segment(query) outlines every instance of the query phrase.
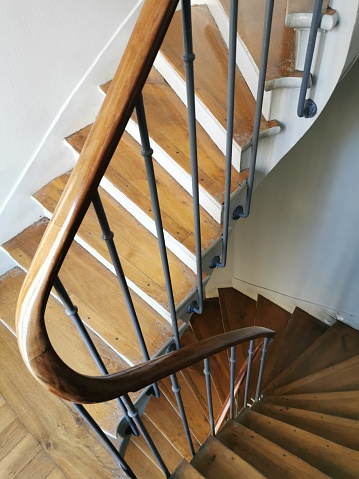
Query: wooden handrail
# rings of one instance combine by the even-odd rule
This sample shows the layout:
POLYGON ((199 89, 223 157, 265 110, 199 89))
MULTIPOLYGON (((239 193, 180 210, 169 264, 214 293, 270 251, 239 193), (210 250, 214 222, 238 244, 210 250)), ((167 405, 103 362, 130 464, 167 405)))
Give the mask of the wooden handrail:
MULTIPOLYGON (((20 351, 27 366, 35 376, 42 377, 45 359, 52 348, 45 328, 44 315, 45 309, 52 286, 73 239, 81 223, 96 190, 123 133, 147 78, 179 0, 145 0, 137 22, 102 107, 89 135, 85 145, 36 253, 20 293, 17 310, 17 334, 20 351), (40 363, 41 374, 36 369, 40 363)), ((46 382, 51 380, 45 375, 41 380, 46 382)))
POLYGON ((78 403, 95 403, 108 401, 130 392, 134 392, 183 369, 197 362, 243 342, 266 337, 271 338, 275 337, 275 332, 264 327, 249 327, 225 333, 203 340, 198 343, 186 346, 178 350, 151 360, 128 369, 111 375, 95 377, 83 375, 71 369, 62 361, 49 343, 49 348, 42 354, 33 359, 30 365, 30 369, 37 379, 51 392, 64 399, 78 403))

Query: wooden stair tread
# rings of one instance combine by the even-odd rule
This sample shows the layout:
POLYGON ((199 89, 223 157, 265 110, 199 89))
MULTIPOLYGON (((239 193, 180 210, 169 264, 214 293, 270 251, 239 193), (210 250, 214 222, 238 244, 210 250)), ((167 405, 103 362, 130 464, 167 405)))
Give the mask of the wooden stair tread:
MULTIPOLYGON (((287 0, 287 14, 313 13, 313 4, 312 0, 287 0)), ((324 11, 328 9, 329 0, 323 0, 323 6, 322 11, 324 11)))
MULTIPOLYGON (((60 277, 74 304, 78 306, 80 316, 85 319, 86 324, 110 345, 115 351, 119 351, 122 357, 127 359, 129 363, 138 363, 142 361, 143 357, 134 332, 128 312, 119 290, 116 277, 78 244, 74 241, 60 271, 60 277)), ((171 331, 168 323, 133 292, 132 297, 147 345, 150 356, 159 350, 165 341, 171 337, 171 331)), ((44 219, 25 230, 15 238, 6 243, 3 247, 26 271, 29 267, 31 260, 42 237, 48 221, 44 219)))
MULTIPOLYGON (((112 184, 149 216, 154 219, 147 180, 144 160, 140 152, 141 147, 129 134, 125 132, 111 160, 105 176, 112 184)), ((193 232, 193 214, 192 197, 155 161, 153 162, 164 229, 194 254, 195 252, 195 240, 193 232)), ((201 224, 202 251, 206 250, 221 234, 222 228, 202 207, 200 212, 201 224)), ((91 124, 67 138, 68 142, 80 153, 85 142, 92 125, 91 124)))
MULTIPOLYGON (((51 341, 55 349, 66 364, 83 374, 98 376, 100 373, 97 367, 70 318, 65 314, 63 306, 51 296, 45 313, 46 327, 51 341)), ((16 301, 25 276, 23 271, 16 267, 0 278, 0 318, 11 330, 15 331, 15 317, 16 301)), ((86 408, 94 418, 109 435, 116 437, 117 422, 122 418, 122 413, 116 401, 111 401, 104 403, 87 405, 86 408)), ((109 372, 114 372, 128 368, 128 364, 110 348, 106 345, 102 339, 90 329, 87 329, 109 372)), ((133 400, 137 399, 138 393, 130 394, 133 400)))
POLYGON ((192 466, 185 460, 184 459, 174 473, 170 476, 171 478, 172 479, 205 479, 203 475, 201 474, 192 466))
POLYGON ((324 369, 321 370, 278 388, 274 390, 275 395, 323 392, 334 392, 355 390, 359 390, 359 355, 353 357, 324 369))
POLYGON ((239 419, 242 424, 275 443, 318 469, 328 476, 338 478, 356 478, 359 467, 359 453, 353 450, 340 445, 316 435, 285 423, 258 413, 254 411, 247 410, 239 419))
MULTIPOLYGON (((191 460, 191 456, 186 438, 183 431, 182 421, 175 410, 165 396, 162 394, 159 399, 152 396, 146 407, 144 414, 162 434, 172 445, 181 456, 187 460, 191 460)), ((196 451, 199 447, 199 444, 192 434, 193 445, 196 451)))
POLYGON ((282 385, 288 384, 296 380, 325 368, 329 367, 334 364, 345 360, 355 355, 359 350, 359 332, 342 323, 337 322, 322 335, 310 346, 291 364, 276 378, 270 386, 271 390, 282 385))
POLYGON ((137 478, 163 479, 164 475, 160 468, 151 461, 147 457, 137 445, 132 441, 130 441, 127 447, 125 455, 125 459, 133 471, 137 478))
MULTIPOLYGON (((199 443, 202 444, 206 439, 210 432, 210 428, 208 420, 202 409, 200 404, 190 388, 188 386, 181 373, 177 373, 176 375, 178 383, 181 389, 180 391, 184 406, 188 423, 190 430, 199 443)), ((171 404, 174 410, 180 415, 175 394, 172 390, 172 384, 170 378, 168 377, 159 381, 160 390, 171 404)))
MULTIPOLYGON (((286 28, 285 24, 287 0, 279 0, 274 3, 272 30, 269 53, 266 81, 273 80, 284 77, 293 77, 301 76, 301 72, 295 71, 295 34, 293 29, 286 28)), ((259 0, 249 0, 239 3, 238 14, 238 32, 241 39, 250 53, 259 69, 261 52, 265 10, 265 3, 259 0)), ((229 17, 229 10, 230 0, 220 0, 223 7, 229 17)))
MULTIPOLYGON (((118 251, 126 277, 132 281, 143 291, 151 297, 159 304, 165 308, 169 308, 157 239, 137 220, 119 204, 100 188, 99 192, 110 224, 111 229, 114 233, 118 251)), ((175 301, 176 305, 180 304, 197 285, 196 275, 178 259, 174 254, 167 250, 175 301)), ((91 205, 79 229, 78 234, 83 240, 97 251, 103 257, 111 263, 111 259, 101 232, 93 206, 91 205)), ((52 213, 55 208, 68 179, 69 173, 57 178, 39 191, 35 196, 38 201, 52 213)))
MULTIPOLYGON (((182 457, 171 444, 153 424, 145 415, 141 415, 141 419, 149 434, 161 455, 166 465, 170 471, 174 471, 182 459, 182 457)), ((136 445, 155 466, 159 467, 157 462, 142 436, 141 435, 137 437, 131 435, 131 441, 135 443, 136 445)))
MULTIPOLYGON (((2 372, 0 376, 0 390, 3 396, 26 428, 43 448, 61 470, 67 479, 76 479, 83 477, 90 479, 110 479, 121 473, 113 458, 92 434, 89 429, 70 406, 58 398, 48 393, 29 373, 19 353, 15 338, 7 328, 0 321, 0 361, 2 372)), ((64 477, 54 473, 54 478, 64 477)), ((31 475, 27 477, 38 477, 31 475)))
MULTIPOLYGON (((223 127, 226 128, 227 81, 228 57, 227 48, 211 14, 206 6, 192 6, 193 43, 196 56, 195 65, 195 84, 196 94, 203 102, 223 127), (210 63, 211 68, 207 69, 210 63)), ((243 77, 237 68, 236 75, 234 138, 237 144, 242 148, 248 147, 252 136, 255 107, 255 101, 243 77)), ((184 72, 182 56, 183 52, 182 33, 182 21, 181 12, 176 12, 172 21, 160 50, 179 75, 184 79, 184 72)), ((262 116, 261 125, 261 131, 278 128, 278 123, 274 121, 266 121, 262 116)), ((257 17, 257 12, 253 11, 257 17)))
POLYGON ((217 479, 220 477, 224 477, 230 479, 262 479, 265 477, 254 468, 215 438, 209 437, 200 450, 192 460, 191 463, 206 479, 217 479))
MULTIPOLYGON (((185 106, 159 73, 153 68, 145 85, 143 92, 150 137, 177 163, 191 176, 190 155, 188 136, 188 114, 185 106)), ((202 127, 197 123, 197 140, 199 184, 221 205, 224 200, 225 168, 225 160, 222 153, 202 127)), ((248 177, 248 171, 238 172, 232 167, 231 192, 235 191, 248 177)), ((103 92, 107 92, 111 81, 102 86, 103 92)), ((133 114, 133 120, 137 121, 133 114)))
POLYGON ((317 339, 328 329, 327 325, 313 317, 301 309, 296 308, 288 322, 283 332, 278 349, 281 353, 276 356, 275 360, 268 364, 265 372, 264 379, 266 384, 272 379, 279 375, 282 371, 298 357, 317 339))
POLYGON ((306 411, 301 409, 275 405, 260 402, 254 406, 254 410, 267 416, 297 427, 354 450, 359 451, 359 423, 355 420, 328 415, 321 412, 306 411))
POLYGON ((359 391, 345 391, 343 392, 315 393, 300 394, 284 396, 268 396, 262 399, 262 404, 266 403, 291 407, 318 412, 325 414, 359 420, 359 391))
POLYGON ((279 446, 240 424, 233 421, 228 421, 225 426, 217 437, 221 442, 241 457, 269 479, 278 479, 282 478, 289 479, 295 479, 302 477, 317 479, 329 477, 279 446))

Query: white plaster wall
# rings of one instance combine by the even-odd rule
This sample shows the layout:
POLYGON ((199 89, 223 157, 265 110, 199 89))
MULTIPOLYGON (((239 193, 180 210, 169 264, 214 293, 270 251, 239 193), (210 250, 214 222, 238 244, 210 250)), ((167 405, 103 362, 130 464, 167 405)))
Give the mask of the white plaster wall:
POLYGON ((61 173, 73 165, 74 161, 61 142, 64 136, 93 121, 103 98, 97 93, 98 85, 112 77, 142 2, 127 0, 63 0, 56 2, 37 0, 30 2, 22 0, 4 0, 0 5, 0 158, 0 241, 3 242, 32 222, 41 213, 30 199, 30 195, 53 176, 61 173))
POLYGON ((348 323, 359 326, 359 111, 359 61, 354 66, 339 84, 324 111, 309 131, 272 171, 255 192, 251 216, 246 220, 240 220, 235 231, 235 246, 233 283, 250 285, 291 298, 321 306, 334 317, 337 311, 348 323))

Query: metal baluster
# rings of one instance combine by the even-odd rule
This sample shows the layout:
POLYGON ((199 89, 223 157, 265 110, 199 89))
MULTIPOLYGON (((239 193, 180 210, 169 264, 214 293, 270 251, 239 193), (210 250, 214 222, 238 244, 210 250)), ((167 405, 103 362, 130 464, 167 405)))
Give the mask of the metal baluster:
POLYGON ((263 375, 265 359, 267 350, 267 347, 269 343, 269 338, 265 338, 262 350, 262 354, 261 358, 260 367, 258 378, 257 388, 255 398, 255 402, 259 401, 261 388, 263 375))
POLYGON ((161 456, 158 450, 149 434, 140 417, 136 408, 127 394, 125 394, 122 398, 125 405, 128 411, 129 416, 133 419, 139 431, 143 437, 154 456, 163 472, 167 478, 171 475, 161 456))
POLYGON ((191 4, 190 0, 182 0, 182 11, 183 33, 184 50, 183 59, 185 67, 186 84, 188 119, 188 124, 190 148, 190 155, 192 182, 192 190, 195 240, 196 254, 197 284, 198 302, 192 302, 188 308, 188 312, 194 312, 200 315, 203 311, 203 294, 202 271, 201 231, 200 220, 199 186, 198 171, 197 143, 196 126, 195 100, 194 77, 194 69, 193 64, 195 57, 193 50, 191 10, 191 4))
POLYGON ((308 42, 300 91, 297 110, 297 115, 300 117, 310 118, 314 117, 317 112, 317 107, 314 101, 310 99, 306 99, 307 90, 309 82, 312 63, 315 47, 318 30, 320 28, 322 5, 322 0, 316 0, 313 13, 308 42))
POLYGON ((236 349, 235 347, 231 347, 230 360, 230 418, 234 420, 234 402, 235 382, 235 376, 236 354, 236 349))
POLYGON ((176 374, 170 375, 172 385, 172 389, 175 394, 180 415, 183 425, 188 444, 193 457, 195 454, 195 452, 190 431, 182 399, 180 392, 181 388, 178 382, 176 374))
MULTIPOLYGON (((83 340, 92 357, 103 375, 109 375, 108 371, 92 340, 79 315, 77 306, 74 305, 59 277, 57 277, 54 282, 54 286, 56 291, 59 296, 60 300, 65 307, 65 313, 72 318, 72 320, 83 340)), ((116 399, 134 435, 138 436, 138 432, 135 425, 127 413, 127 410, 120 397, 116 399)))
POLYGON ((119 462, 121 467, 128 477, 132 479, 138 479, 134 473, 124 459, 119 453, 115 447, 105 434, 100 427, 82 405, 73 403, 73 405, 77 411, 85 421, 94 431, 98 436, 108 450, 115 459, 115 460, 119 462))
POLYGON ((138 121, 139 130, 141 138, 142 148, 141 152, 144 158, 153 211, 155 220, 157 235, 165 281, 170 311, 176 349, 180 349, 180 342, 178 330, 177 318, 174 299, 171 279, 166 248, 159 202, 152 158, 153 152, 150 145, 149 137, 146 118, 142 94, 141 94, 136 105, 136 113, 138 121))
POLYGON ((204 359, 204 372, 206 384, 207 397, 209 416, 210 427, 212 436, 215 436, 215 429, 214 418, 213 409, 212 392, 211 377, 210 364, 210 360, 211 359, 208 358, 204 359))
MULTIPOLYGON (((135 331, 143 356, 146 361, 151 360, 148 351, 138 319, 131 296, 119 257, 114 241, 114 234, 111 230, 109 224, 99 193, 97 190, 92 201, 102 232, 102 237, 105 241, 121 288, 132 323, 134 327, 135 331)), ((159 397, 160 395, 159 389, 156 383, 152 385, 155 397, 159 397)))
POLYGON ((262 110, 265 86, 266 73, 268 60, 269 47, 272 23, 274 0, 267 0, 266 5, 264 28, 262 44, 262 49, 259 72, 256 106, 252 144, 251 156, 247 188, 245 207, 239 206, 233 211, 233 219, 246 218, 249 216, 254 183, 255 171, 258 147, 262 110))
POLYGON ((230 6, 229 35, 228 68, 228 80, 227 103, 227 120, 226 143, 226 158, 225 181, 223 220, 222 261, 218 255, 212 259, 210 266, 212 268, 218 267, 223 269, 226 265, 228 248, 229 226, 230 201, 231 179, 232 160, 233 140, 234 118, 235 83, 236 67, 237 32, 238 16, 238 0, 231 0, 230 6))
POLYGON ((248 358, 247 373, 245 390, 244 399, 244 408, 248 407, 247 406, 248 400, 248 396, 251 370, 254 351, 254 340, 250 340, 250 346, 248 352, 248 358))

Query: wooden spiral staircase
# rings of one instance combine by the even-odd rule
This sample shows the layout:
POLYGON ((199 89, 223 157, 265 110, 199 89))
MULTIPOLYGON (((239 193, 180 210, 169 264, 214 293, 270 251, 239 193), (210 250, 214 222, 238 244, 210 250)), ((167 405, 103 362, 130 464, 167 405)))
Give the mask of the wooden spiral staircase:
MULTIPOLYGON (((221 289, 218 298, 206 300, 203 315, 193 315, 181 339, 183 347, 224 332, 254 325, 276 330, 277 338, 269 347, 264 378, 264 398, 257 404, 242 411, 235 421, 228 421, 217 436, 209 438, 208 413, 202 365, 197 364, 180 372, 179 380, 197 455, 191 459, 182 429, 175 399, 169 379, 162 379, 159 384, 162 394, 159 399, 151 397, 141 416, 174 477, 254 477, 282 478, 314 477, 355 478, 359 469, 358 447, 355 437, 359 395, 356 380, 359 333, 339 323, 330 328, 299 309, 290 314, 262 297, 255 301, 232 289, 221 289)), ((176 12, 160 53, 144 89, 146 111, 155 159, 155 170, 175 299, 180 325, 188 321, 187 306, 196 293, 195 246, 190 189, 190 172, 186 109, 168 74, 168 64, 178 77, 182 77, 180 12, 176 12)), ((151 357, 173 336, 169 323, 169 307, 157 244, 144 164, 140 156, 136 120, 133 116, 101 183, 100 193, 116 238, 122 264, 151 357)), ((110 372, 121 371, 143 360, 124 300, 120 296, 116 280, 94 211, 91 206, 60 270, 60 277, 80 312, 89 333, 110 372)), ((226 127, 226 48, 218 28, 206 6, 192 8, 197 60, 196 95, 210 115, 197 121, 201 210, 202 252, 205 267, 204 282, 210 277, 209 263, 220 242, 225 170, 221 133, 226 127)), ((117 467, 79 419, 63 404, 49 397, 27 378, 9 332, 5 329, 1 337, 1 364, 15 379, 8 383, 2 376, 0 385, 3 396, 67 478, 123 477, 117 467), (67 430, 59 433, 60 426, 48 426, 44 420, 34 421, 39 404, 55 422, 65 424, 67 430), (25 396, 30 417, 21 400, 25 396)), ((45 217, 2 246, 19 265, 4 276, 0 284, 1 320, 14 333, 15 302, 27 270, 69 179, 69 173, 65 173, 34 194, 34 199, 42 205, 45 217)), ((236 121, 234 134, 235 144, 231 189, 233 208, 247 181, 247 162, 251 144, 255 102, 247 80, 237 71, 236 121)), ((98 375, 98 371, 75 329, 65 314, 54 291, 46 308, 46 327, 52 343, 66 364, 84 374, 98 375)), ((286 29, 284 59, 277 60, 282 35, 276 35, 267 80, 268 90, 279 78, 288 77, 295 83, 301 74, 293 69, 294 32, 286 29)), ((163 477, 142 438, 129 437, 125 457, 138 478, 163 477)), ((228 353, 223 352, 212 360, 215 417, 229 417, 225 409, 229 389, 228 353)), ((118 447, 123 438, 117 438, 117 425, 122 416, 115 401, 85 406, 118 447)), ((282 132, 267 103, 261 122, 261 138, 264 142, 282 132)), ((84 146, 91 127, 88 125, 66 139, 76 159, 84 146)), ((237 373, 246 363, 248 344, 237 347, 237 373)), ((276 30, 284 21, 286 1, 277 1, 276 30)), ((252 398, 260 359, 259 353, 254 361, 250 392, 252 398)), ((46 478, 29 474, 32 458, 19 473, 29 477, 46 478)), ((134 401, 145 396, 144 390, 130 395, 134 401)), ((254 45, 251 54, 258 65, 258 48, 254 45)), ((244 381, 237 387, 243 399, 244 381)), ((246 42, 253 40, 252 32, 247 32, 246 42)), ((228 1, 222 1, 223 10, 228 11, 228 1)), ((10 423, 0 434, 9 434, 10 423)), ((101 87, 105 95, 110 86, 106 84, 101 87)), ((240 18, 247 18, 245 8, 240 18)), ((11 477, 11 465, 7 465, 11 477)))

